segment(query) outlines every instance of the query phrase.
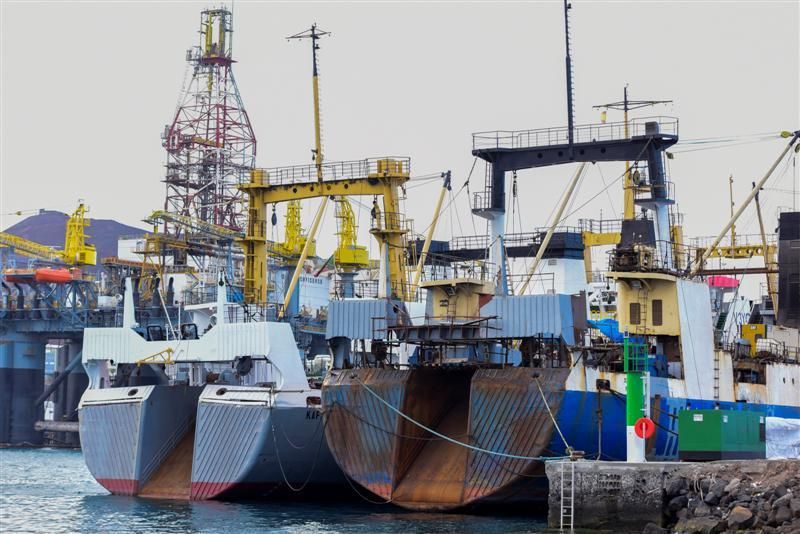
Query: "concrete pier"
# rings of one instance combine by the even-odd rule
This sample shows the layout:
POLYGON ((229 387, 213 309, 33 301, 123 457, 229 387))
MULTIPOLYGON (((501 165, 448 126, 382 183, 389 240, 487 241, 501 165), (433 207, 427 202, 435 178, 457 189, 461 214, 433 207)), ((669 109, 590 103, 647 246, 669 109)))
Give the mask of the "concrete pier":
POLYGON ((568 482, 574 478, 573 529, 640 530, 644 528, 649 532, 697 532, 710 533, 753 529, 779 533, 800 532, 800 459, 786 460, 736 460, 701 463, 691 462, 658 462, 636 463, 588 461, 584 460, 548 462, 546 468, 549 484, 549 527, 561 528, 561 501, 562 474, 568 482))
POLYGON ((650 522, 662 525, 663 489, 667 476, 684 465, 676 462, 661 462, 633 463, 579 460, 575 461, 565 460, 546 463, 546 473, 549 481, 548 522, 550 527, 560 528, 562 473, 569 477, 574 467, 574 488, 573 527, 578 528, 640 528, 650 522))

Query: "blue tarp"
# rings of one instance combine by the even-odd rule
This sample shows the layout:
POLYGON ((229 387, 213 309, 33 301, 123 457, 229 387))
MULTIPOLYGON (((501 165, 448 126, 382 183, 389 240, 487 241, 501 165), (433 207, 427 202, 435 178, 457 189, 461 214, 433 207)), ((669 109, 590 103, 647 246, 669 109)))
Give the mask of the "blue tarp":
POLYGON ((598 330, 605 336, 615 343, 623 343, 624 335, 619 330, 619 325, 618 321, 607 318, 600 320, 588 320, 588 324, 590 327, 598 330))

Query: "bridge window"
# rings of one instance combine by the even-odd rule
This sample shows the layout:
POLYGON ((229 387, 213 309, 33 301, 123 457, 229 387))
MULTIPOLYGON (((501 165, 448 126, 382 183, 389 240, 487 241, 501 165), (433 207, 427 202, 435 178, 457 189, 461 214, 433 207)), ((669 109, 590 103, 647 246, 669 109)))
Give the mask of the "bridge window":
POLYGON ((631 324, 635 325, 639 325, 641 321, 641 308, 639 302, 631 302, 629 308, 629 320, 631 324))
POLYGON ((659 326, 663 325, 663 301, 660 299, 654 299, 652 302, 652 318, 653 326, 659 326))

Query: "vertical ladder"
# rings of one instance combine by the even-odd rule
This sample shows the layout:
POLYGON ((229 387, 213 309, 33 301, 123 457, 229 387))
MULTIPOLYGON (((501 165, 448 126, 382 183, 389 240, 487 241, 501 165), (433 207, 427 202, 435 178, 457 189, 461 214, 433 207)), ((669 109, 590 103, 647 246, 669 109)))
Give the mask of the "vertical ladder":
POLYGON ((636 334, 642 336, 646 336, 648 330, 647 325, 649 298, 649 291, 644 287, 638 290, 637 301, 638 302, 640 311, 639 324, 636 329, 636 334))
POLYGON ((714 400, 718 401, 720 397, 720 366, 719 351, 715 349, 714 352, 714 400))
POLYGON ((560 528, 561 532, 574 532, 574 490, 575 462, 571 460, 561 460, 561 484, 560 507, 560 528), (569 464, 569 468, 565 467, 569 464))

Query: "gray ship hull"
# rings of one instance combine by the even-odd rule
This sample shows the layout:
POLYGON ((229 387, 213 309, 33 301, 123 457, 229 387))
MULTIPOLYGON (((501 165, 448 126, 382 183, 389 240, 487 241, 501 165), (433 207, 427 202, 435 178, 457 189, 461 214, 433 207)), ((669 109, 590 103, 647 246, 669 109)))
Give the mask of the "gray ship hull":
POLYGON ((325 442, 322 419, 314 392, 275 392, 268 388, 209 385, 204 388, 181 386, 146 386, 87 390, 80 407, 80 431, 87 465, 94 478, 111 493, 159 498, 200 500, 236 496, 252 497, 329 489, 346 483, 325 442))

